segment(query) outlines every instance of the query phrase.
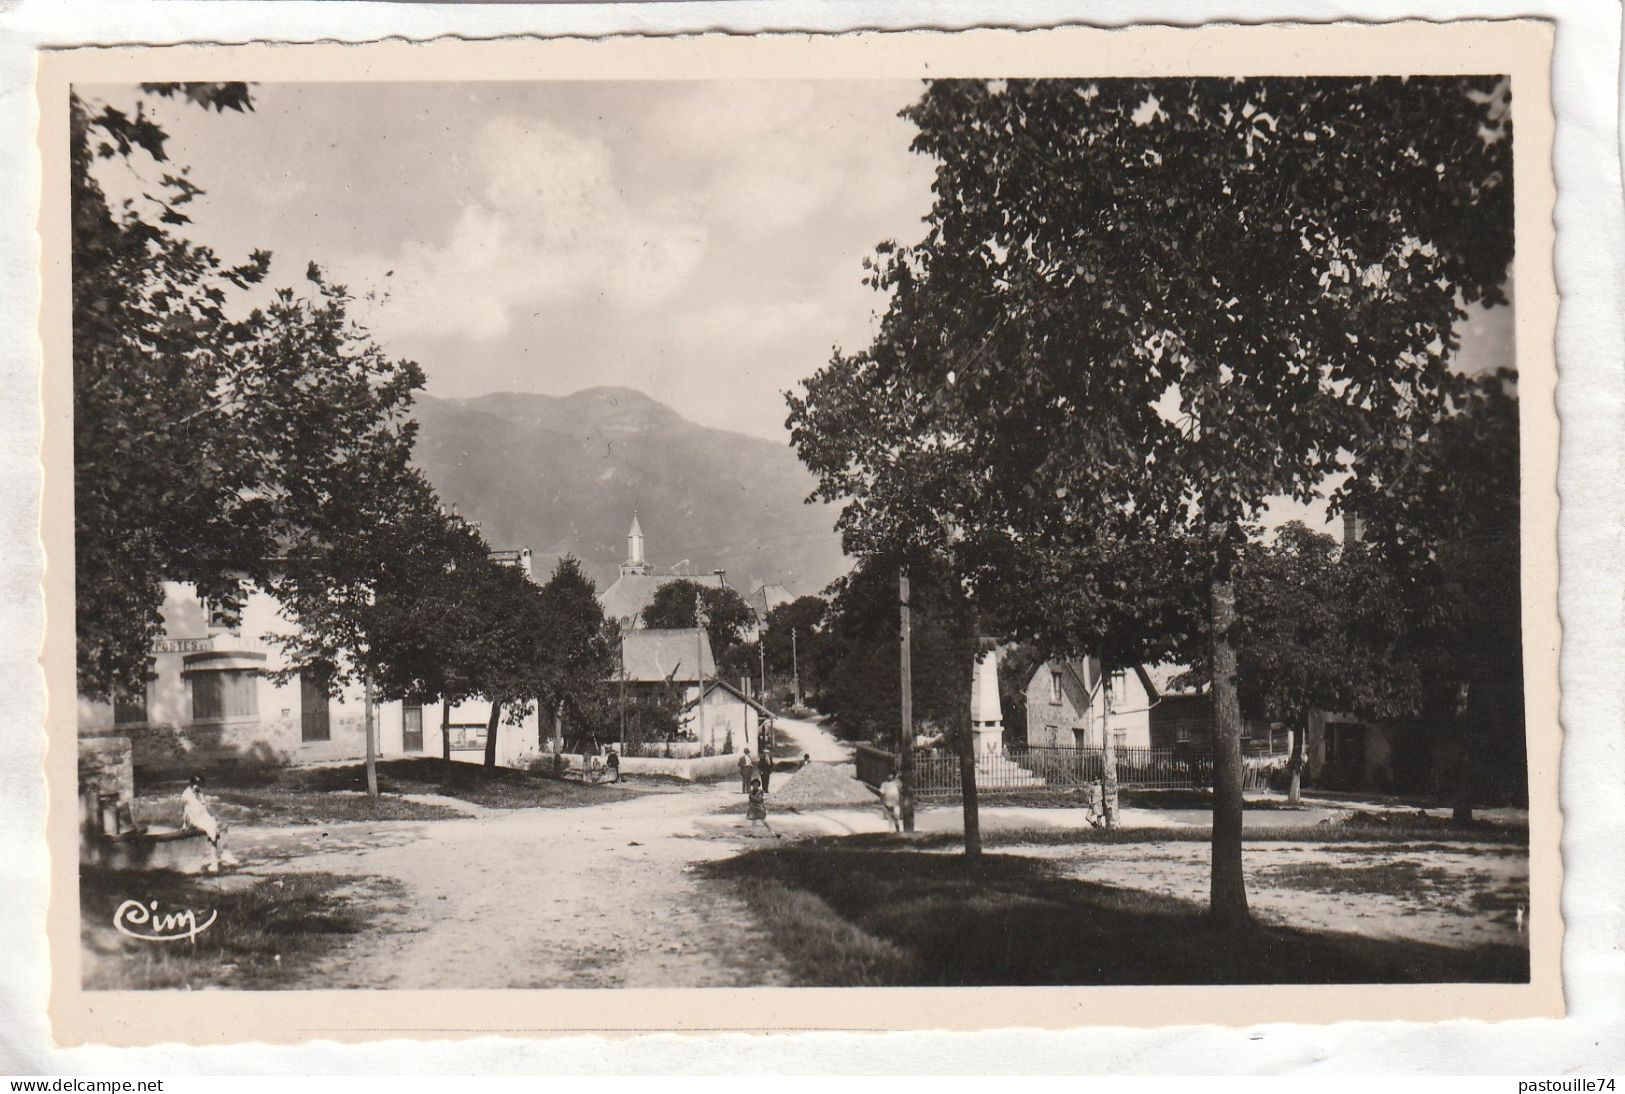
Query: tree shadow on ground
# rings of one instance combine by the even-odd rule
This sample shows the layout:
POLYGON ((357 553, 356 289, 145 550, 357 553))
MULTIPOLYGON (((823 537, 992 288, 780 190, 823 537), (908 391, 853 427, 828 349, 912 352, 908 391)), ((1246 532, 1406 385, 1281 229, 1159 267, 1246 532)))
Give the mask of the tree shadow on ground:
POLYGON ((1494 946, 1461 949, 1416 942, 1263 925, 1223 934, 1210 927, 1202 906, 1183 900, 1064 877, 1052 863, 1017 856, 985 855, 978 861, 902 848, 849 848, 829 842, 810 841, 751 853, 704 867, 711 876, 729 880, 774 933, 779 946, 809 984, 900 984, 942 986, 1033 985, 1163 985, 1313 983, 1527 982, 1529 955, 1522 947, 1494 946))

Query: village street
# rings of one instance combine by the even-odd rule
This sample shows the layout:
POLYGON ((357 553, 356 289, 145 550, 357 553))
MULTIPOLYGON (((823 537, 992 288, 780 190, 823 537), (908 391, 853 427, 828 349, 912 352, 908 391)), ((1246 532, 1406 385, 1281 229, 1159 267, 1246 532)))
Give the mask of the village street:
MULTIPOLYGON (((715 887, 702 888, 690 869, 694 863, 731 856, 768 838, 748 831, 742 814, 712 815, 742 800, 732 779, 721 784, 673 788, 624 801, 571 808, 504 810, 439 799, 471 814, 463 819, 434 822, 335 826, 321 837, 338 845, 283 859, 273 870, 327 872, 384 879, 377 896, 378 928, 329 958, 319 972, 323 987, 412 988, 740 986, 789 983, 788 972, 752 929, 744 906, 715 887)), ((845 761, 851 750, 815 724, 785 718, 777 725, 817 762, 845 761)), ((309 845, 308 832, 241 832, 244 858, 288 855, 290 838, 309 845)), ((871 810, 873 831, 883 826, 877 810, 871 810)))
MULTIPOLYGON (((369 928, 324 956, 309 974, 323 988, 690 987, 793 984, 796 976, 733 892, 696 872, 697 865, 805 837, 883 832, 883 815, 857 795, 847 804, 794 807, 796 774, 780 773, 771 820, 785 842, 748 827, 735 781, 695 786, 642 784, 640 797, 573 807, 498 809, 439 797, 466 815, 457 819, 238 829, 237 846, 244 859, 242 879, 312 872, 355 878, 351 895, 369 908, 369 928)), ((1248 851, 1248 870, 1258 881, 1258 909, 1265 919, 1322 929, 1370 928, 1376 917, 1384 934, 1457 946, 1520 942, 1511 911, 1527 899, 1527 858, 1515 847, 1488 855, 1437 848, 1265 843, 1248 851), (1379 865, 1411 871, 1416 891, 1360 900, 1297 878, 1322 867, 1373 869, 1379 865), (1484 914, 1464 918, 1467 904, 1484 914)), ((1207 845, 1200 842, 1149 845, 1137 848, 1021 845, 997 847, 998 852, 1061 860, 1068 873, 1113 885, 1199 900, 1206 878, 1207 845)), ((1084 828, 1081 809, 992 806, 983 811, 984 830, 1084 828)), ((849 750, 817 725, 784 718, 778 727, 814 758, 814 782, 837 777, 818 757, 843 760, 849 750)), ((1123 817, 1131 828, 1167 828, 1202 824, 1204 811, 1131 809, 1123 817)), ((1335 810, 1318 806, 1298 812, 1249 812, 1248 822, 1312 826, 1335 810)), ((921 808, 921 833, 958 831, 958 807, 921 808)))

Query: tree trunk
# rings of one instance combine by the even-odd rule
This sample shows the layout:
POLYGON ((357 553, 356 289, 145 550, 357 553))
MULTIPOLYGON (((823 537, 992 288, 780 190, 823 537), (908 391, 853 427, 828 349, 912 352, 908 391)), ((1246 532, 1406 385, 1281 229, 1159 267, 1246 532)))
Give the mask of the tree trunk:
POLYGON ((1473 723, 1469 715, 1471 685, 1463 682, 1459 687, 1456 705, 1455 730, 1455 761, 1457 769, 1452 814, 1452 826, 1470 826, 1474 820, 1475 790, 1475 750, 1473 746, 1473 723))
POLYGON ((901 570, 899 576, 900 618, 900 691, 901 713, 899 732, 899 778, 901 785, 901 819, 904 832, 913 833, 915 824, 914 793, 914 729, 912 703, 911 614, 909 577, 906 570, 901 570))
POLYGON ((1107 830, 1119 827, 1118 802, 1118 759, 1115 741, 1110 722, 1113 701, 1110 683, 1110 671, 1103 662, 1101 666, 1102 710, 1102 820, 1107 830))
POLYGON ((1299 804, 1301 800, 1301 776, 1306 760, 1306 737, 1309 717, 1307 712, 1301 720, 1301 724, 1293 730, 1293 742, 1288 765, 1289 776, 1288 799, 1289 804, 1299 804))
POLYGON ((441 702, 442 756, 445 766, 445 775, 448 780, 450 776, 451 753, 449 732, 450 728, 450 709, 451 705, 449 699, 443 697, 441 702))
POLYGON ((484 762, 484 767, 493 769, 496 765, 497 746, 499 722, 502 706, 501 701, 492 701, 487 727, 487 738, 485 743, 484 762))
POLYGON ((967 723, 961 738, 959 753, 965 853, 967 858, 979 858, 982 850, 979 823, 979 808, 976 769, 976 734, 967 723))
POLYGON ((1211 855, 1210 914, 1215 927, 1230 929, 1246 926, 1250 919, 1242 863, 1242 827, 1243 813, 1240 710, 1236 682, 1237 655, 1230 633, 1235 621, 1235 592, 1228 559, 1222 559, 1211 586, 1211 641, 1214 771, 1214 800, 1211 855))
POLYGON ((376 763, 377 754, 376 727, 374 716, 374 691, 372 675, 369 671, 364 680, 364 722, 365 744, 365 767, 367 791, 369 797, 376 798, 378 794, 376 763))

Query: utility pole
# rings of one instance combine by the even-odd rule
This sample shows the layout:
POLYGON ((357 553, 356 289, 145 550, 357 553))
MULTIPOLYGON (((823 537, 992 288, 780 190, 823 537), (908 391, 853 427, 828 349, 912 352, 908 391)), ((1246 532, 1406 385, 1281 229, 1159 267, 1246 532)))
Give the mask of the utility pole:
POLYGON ((697 657, 696 664, 696 675, 698 681, 696 711, 698 732, 697 736, 702 746, 708 743, 706 736, 704 707, 705 697, 703 656, 706 637, 705 627, 706 621, 702 601, 696 592, 697 657))
POLYGON ((901 809, 904 832, 914 832, 914 736, 912 706, 911 632, 910 586, 907 569, 902 567, 899 572, 901 720, 899 732, 899 778, 901 785, 901 809))
POLYGON ((798 708, 802 706, 802 695, 799 677, 799 670, 797 636, 797 628, 792 628, 793 685, 795 704, 798 708))
POLYGON ((765 638, 766 634, 765 629, 760 635, 758 641, 759 669, 761 682, 760 687, 759 699, 765 704, 768 692, 765 665, 765 638))

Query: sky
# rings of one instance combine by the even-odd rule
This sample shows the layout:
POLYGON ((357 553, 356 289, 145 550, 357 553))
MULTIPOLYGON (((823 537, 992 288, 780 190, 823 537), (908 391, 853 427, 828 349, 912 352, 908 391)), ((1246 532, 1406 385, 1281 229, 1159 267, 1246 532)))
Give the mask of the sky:
MULTIPOLYGON (((171 156, 208 192, 189 207, 188 235, 233 260, 260 246, 274 252, 272 283, 298 283, 311 259, 358 294, 383 288, 389 296, 359 313, 392 355, 414 358, 426 370, 428 394, 456 398, 509 390, 563 395, 598 384, 635 386, 699 423, 784 441, 784 391, 828 361, 833 347, 867 345, 881 298, 862 284, 862 260, 883 239, 915 240, 931 201, 932 162, 907 150, 914 130, 896 114, 920 94, 919 82, 719 82, 255 85, 253 114, 216 114, 162 99, 147 102, 171 137, 171 156)), ((140 97, 135 89, 82 88, 80 92, 124 106, 140 97)), ((162 171, 148 162, 140 169, 150 182, 162 171)))
MULTIPOLYGON (((786 442, 784 392, 827 362, 833 349, 867 345, 884 300, 862 284, 862 261, 882 240, 916 241, 931 203, 932 160, 908 151, 914 128, 897 114, 921 93, 918 81, 784 81, 257 84, 252 114, 212 114, 181 102, 147 100, 171 137, 170 154, 207 193, 189 207, 188 235, 233 261, 260 247, 275 254, 270 284, 298 284, 312 259, 367 301, 357 312, 392 356, 412 357, 426 370, 428 394, 454 398, 509 391, 562 395, 599 384, 636 387, 699 423, 786 442)), ((1512 308, 1476 309, 1464 326, 1457 367, 1469 372, 1512 363, 1512 308)), ((141 96, 135 88, 83 87, 80 93, 128 108, 141 96)), ((1277 502, 1269 523, 1300 516, 1322 524, 1324 512, 1277 502)), ((102 175, 111 194, 139 184, 121 166, 102 175)), ((136 161, 149 187, 163 169, 136 161)))

